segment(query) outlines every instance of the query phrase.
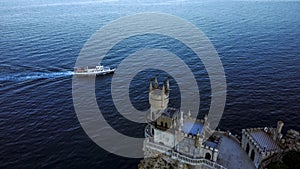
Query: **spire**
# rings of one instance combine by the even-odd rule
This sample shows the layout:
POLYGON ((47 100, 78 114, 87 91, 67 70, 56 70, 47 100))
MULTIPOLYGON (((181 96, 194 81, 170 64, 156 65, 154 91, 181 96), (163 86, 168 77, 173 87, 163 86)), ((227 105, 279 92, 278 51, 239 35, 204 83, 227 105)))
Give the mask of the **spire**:
POLYGON ((165 106, 164 102, 165 103, 164 101, 165 97, 164 98, 165 94, 165 93, 164 84, 162 88, 161 99, 161 104, 163 108, 165 106))
POLYGON ((189 109, 188 114, 189 119, 191 117, 191 113, 189 109))
POLYGON ((207 113, 206 115, 205 113, 204 122, 205 123, 206 123, 208 119, 207 113))
POLYGON ((184 126, 183 125, 183 112, 181 110, 180 119, 180 127, 184 126))
POLYGON ((205 114, 204 119, 204 125, 203 130, 204 128, 203 136, 205 136, 205 130, 207 127, 208 129, 210 125, 208 121, 208 116, 209 115, 205 114))
POLYGON ((166 82, 166 90, 169 91, 170 90, 169 81, 169 77, 167 77, 166 82))
POLYGON ((151 93, 153 89, 152 86, 152 81, 150 79, 149 90, 151 93))
POLYGON ((154 88, 157 89, 158 88, 158 84, 157 77, 155 77, 154 84, 154 88))
POLYGON ((200 136, 200 129, 198 129, 197 132, 197 136, 200 136))

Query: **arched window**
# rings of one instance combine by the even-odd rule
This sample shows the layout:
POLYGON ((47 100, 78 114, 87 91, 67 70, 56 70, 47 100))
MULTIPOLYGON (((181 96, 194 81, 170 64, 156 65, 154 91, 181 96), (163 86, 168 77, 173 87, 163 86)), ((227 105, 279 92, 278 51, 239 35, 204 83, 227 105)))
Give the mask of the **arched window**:
POLYGON ((165 121, 165 128, 168 128, 168 125, 165 121))
POLYGON ((185 152, 189 153, 187 152, 189 152, 189 147, 187 146, 185 146, 185 152))
POLYGON ((154 128, 152 128, 152 135, 154 135, 154 128))
POLYGON ((161 122, 161 127, 163 127, 163 122, 161 122))
POLYGON ((211 156, 210 153, 206 153, 205 155, 205 159, 211 160, 211 156))
POLYGON ((254 149, 253 151, 252 149, 250 157, 252 161, 254 161, 255 155, 254 149))
POLYGON ((250 147, 248 142, 246 148, 246 153, 249 154, 250 147))

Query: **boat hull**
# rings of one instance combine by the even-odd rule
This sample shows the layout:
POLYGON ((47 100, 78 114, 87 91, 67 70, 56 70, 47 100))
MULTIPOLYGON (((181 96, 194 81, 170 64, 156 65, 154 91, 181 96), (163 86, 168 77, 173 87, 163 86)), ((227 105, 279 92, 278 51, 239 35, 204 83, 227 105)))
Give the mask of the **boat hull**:
POLYGON ((96 76, 100 75, 113 74, 114 72, 114 70, 108 70, 110 71, 95 72, 74 72, 74 75, 81 76, 95 76, 96 74, 96 76))

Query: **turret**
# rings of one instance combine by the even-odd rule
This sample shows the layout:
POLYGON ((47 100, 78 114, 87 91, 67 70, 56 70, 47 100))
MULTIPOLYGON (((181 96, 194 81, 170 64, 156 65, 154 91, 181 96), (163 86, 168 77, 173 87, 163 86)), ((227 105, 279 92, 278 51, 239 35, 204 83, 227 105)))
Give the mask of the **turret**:
POLYGON ((158 88, 158 84, 157 77, 155 77, 154 84, 154 88, 157 89, 158 88))
POLYGON ((183 124, 183 112, 181 110, 180 115, 180 124, 179 124, 182 128, 183 124))
POLYGON ((195 138, 195 144, 194 144, 197 149, 199 146, 199 145, 200 131, 198 129, 197 134, 195 138))
POLYGON ((205 114, 204 119, 204 124, 202 133, 202 137, 205 138, 207 134, 205 133, 207 132, 209 128, 208 116, 209 115, 205 114))
POLYGON ((208 119, 207 113, 206 115, 205 113, 204 120, 204 124, 206 124, 208 119))
POLYGON ((160 91, 162 91, 161 94, 161 105, 162 103, 161 107, 164 107, 164 103, 165 93, 165 88, 163 84, 162 90, 160 91))
POLYGON ((278 140, 282 138, 282 134, 281 133, 284 123, 282 121, 278 121, 277 123, 277 127, 273 137, 273 139, 275 142, 278 138, 278 140))
POLYGON ((277 134, 281 134, 282 129, 284 124, 282 121, 278 121, 277 124, 277 134))
POLYGON ((166 82, 166 91, 168 92, 170 89, 169 81, 169 77, 167 77, 166 82))

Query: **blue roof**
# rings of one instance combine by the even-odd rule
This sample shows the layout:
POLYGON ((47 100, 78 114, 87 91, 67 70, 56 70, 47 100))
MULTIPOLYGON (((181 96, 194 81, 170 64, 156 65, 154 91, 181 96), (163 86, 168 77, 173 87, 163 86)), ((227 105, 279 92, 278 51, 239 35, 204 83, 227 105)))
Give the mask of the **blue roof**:
POLYGON ((257 142, 261 149, 267 148, 266 149, 266 151, 278 150, 280 149, 279 147, 268 134, 263 131, 253 131, 255 132, 250 132, 250 136, 257 142))
POLYGON ((203 125, 200 123, 195 122, 195 123, 192 121, 187 121, 189 122, 184 122, 183 127, 182 129, 184 133, 195 135, 199 132, 198 131, 201 133, 202 133, 203 125))
POLYGON ((214 148, 217 148, 218 146, 218 144, 214 142, 208 141, 204 142, 204 145, 207 146, 214 148))

